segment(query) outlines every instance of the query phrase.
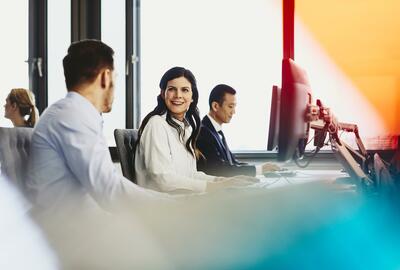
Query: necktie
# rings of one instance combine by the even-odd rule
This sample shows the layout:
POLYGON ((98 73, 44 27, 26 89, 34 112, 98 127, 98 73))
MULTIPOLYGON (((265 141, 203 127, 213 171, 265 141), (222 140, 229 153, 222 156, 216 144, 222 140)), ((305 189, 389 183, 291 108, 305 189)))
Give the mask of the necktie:
POLYGON ((223 144, 225 149, 225 153, 228 159, 229 164, 232 165, 233 165, 233 162, 232 157, 230 153, 230 151, 227 144, 224 134, 222 131, 223 130, 221 130, 217 132, 221 135, 223 144))

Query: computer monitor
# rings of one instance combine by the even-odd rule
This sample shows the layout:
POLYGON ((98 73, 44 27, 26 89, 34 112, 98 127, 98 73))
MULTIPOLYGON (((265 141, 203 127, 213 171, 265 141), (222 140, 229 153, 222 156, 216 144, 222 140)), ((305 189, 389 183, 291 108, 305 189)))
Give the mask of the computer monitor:
MULTIPOLYGON (((341 163, 352 179, 358 180, 359 186, 366 190, 374 190, 374 184, 369 175, 369 169, 365 173, 351 154, 356 152, 338 137, 338 129, 347 130, 352 130, 358 139, 358 129, 356 125, 337 122, 325 119, 327 111, 323 106, 321 102, 317 102, 317 106, 312 106, 312 99, 311 88, 305 71, 298 66, 292 59, 283 59, 282 64, 282 86, 280 92, 278 87, 273 87, 270 120, 270 126, 268 142, 268 147, 275 147, 277 137, 278 145, 278 160, 283 161, 294 160, 299 167, 306 167, 318 151, 325 139, 325 135, 320 138, 316 149, 305 164, 301 164, 296 162, 303 157, 308 140, 311 123, 313 123, 313 129, 322 130, 322 135, 329 131, 329 135, 331 147, 337 159, 341 163), (323 120, 321 125, 318 121, 323 120)), ((375 162, 375 167, 379 167, 379 161, 376 157, 375 162)), ((361 140, 357 145, 361 145, 360 150, 364 148, 361 140)), ((366 159, 360 153, 361 160, 366 159)))
POLYGON ((270 110, 270 114, 269 129, 268 138, 267 149, 268 151, 272 151, 276 149, 278 145, 279 131, 280 109, 280 96, 281 92, 279 87, 274 85, 272 89, 272 94, 270 110))
POLYGON ((287 161, 291 159, 301 159, 304 154, 309 135, 310 125, 305 119, 307 108, 312 101, 311 88, 305 71, 301 68, 291 59, 282 59, 282 84, 280 98, 279 129, 278 144, 278 161, 287 161))

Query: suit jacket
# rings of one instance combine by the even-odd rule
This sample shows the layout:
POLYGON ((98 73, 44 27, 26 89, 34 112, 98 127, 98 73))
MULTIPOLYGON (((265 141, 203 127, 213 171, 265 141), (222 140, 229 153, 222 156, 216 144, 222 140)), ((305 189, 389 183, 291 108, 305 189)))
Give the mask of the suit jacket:
POLYGON ((228 177, 238 175, 244 175, 255 176, 256 172, 255 166, 249 165, 245 163, 241 163, 237 161, 232 153, 229 149, 225 150, 224 144, 218 133, 207 116, 202 119, 200 133, 197 142, 197 146, 203 155, 205 157, 200 157, 197 163, 197 169, 211 175, 228 177), (229 163, 228 153, 231 156, 233 165, 229 163))

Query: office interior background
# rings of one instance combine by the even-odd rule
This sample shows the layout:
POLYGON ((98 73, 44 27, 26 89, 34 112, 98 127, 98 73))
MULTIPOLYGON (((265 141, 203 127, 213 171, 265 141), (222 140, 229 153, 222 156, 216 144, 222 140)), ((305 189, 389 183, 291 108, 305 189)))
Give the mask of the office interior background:
MULTIPOLYGON (((208 112, 208 94, 216 84, 225 83, 237 89, 238 106, 232 123, 223 127, 233 151, 254 153, 266 152, 272 85, 281 85, 281 63, 283 55, 283 0, 101 0, 12 0, 0 8, 1 64, 1 82, 0 99, 3 103, 11 88, 22 87, 34 90, 40 112, 66 94, 62 65, 62 60, 71 42, 79 38, 79 24, 85 11, 97 17, 94 34, 115 50, 116 96, 112 112, 104 115, 104 132, 111 148, 115 145, 113 131, 117 128, 137 128, 142 118, 155 106, 159 80, 164 72, 172 66, 183 66, 193 71, 197 79, 200 93, 199 107, 202 116, 208 112)), ((148 215, 145 209, 128 207, 133 219, 125 217, 129 228, 121 226, 113 216, 83 224, 75 236, 65 235, 68 244, 89 239, 89 245, 69 245, 64 253, 78 257, 63 258, 66 262, 99 265, 104 269, 135 262, 156 265, 153 269, 177 269, 168 265, 172 262, 184 269, 222 269, 275 268, 282 265, 298 268, 316 269, 323 260, 329 269, 397 269, 399 249, 397 244, 399 219, 392 211, 371 203, 362 208, 352 200, 333 199, 316 189, 289 189, 281 193, 258 190, 253 197, 237 193, 220 197, 211 195, 209 200, 191 202, 190 208, 160 208, 148 215)), ((331 108, 340 121, 357 124, 367 149, 396 149, 400 132, 400 35, 399 0, 330 1, 302 0, 295 2, 295 61, 308 72, 314 99, 318 98, 331 108)), ((11 127, 11 122, 3 117, 5 109, 0 105, 0 126, 11 127)), ((354 134, 342 134, 351 144, 354 134)), ((84 17, 83 26, 91 28, 84 17)))
MULTIPOLYGON (((143 117, 155 106, 159 80, 164 72, 172 66, 183 66, 193 71, 197 78, 200 94, 199 107, 202 116, 208 112, 208 95, 214 85, 225 82, 237 89, 238 106, 232 123, 224 127, 232 149, 239 151, 266 151, 272 85, 281 85, 281 62, 283 54, 282 0, 254 0, 246 2, 235 0, 171 0, 167 1, 153 0, 139 1, 103 0, 99 6, 101 39, 115 50, 116 97, 112 112, 104 116, 105 123, 104 131, 110 146, 114 146, 113 129, 118 128, 136 128, 143 117), (133 46, 133 55, 126 55, 127 39, 131 39, 133 46), (133 82, 132 95, 127 96, 127 78, 133 82), (127 65, 134 65, 133 74, 127 74, 127 65), (133 25, 126 25, 128 13, 132 18, 133 25), (251 133, 251 139, 243 134, 251 133)), ((312 0, 296 1, 295 18, 295 61, 307 71, 315 100, 319 98, 333 111, 340 121, 358 124, 362 137, 368 149, 380 149, 395 148, 400 130, 400 55, 398 49, 400 45, 400 19, 396 12, 400 7, 400 3, 395 0, 388 0, 383 4, 377 0, 331 2, 312 0)), ((30 14, 29 4, 45 3, 47 55, 43 56, 43 71, 48 84, 46 90, 33 88, 37 99, 46 100, 47 106, 66 95, 62 66, 62 60, 71 41, 72 23, 72 4, 81 1, 59 0, 37 1, 13 0, 0 10, 0 34, 3 41, 0 49, 2 82, 0 99, 4 101, 10 89, 17 87, 32 88, 29 77, 38 76, 37 67, 30 71, 28 61, 29 55, 30 14)), ((11 126, 11 122, 1 117, 0 126, 11 126)), ((1 115, 5 114, 1 105, 1 115)))

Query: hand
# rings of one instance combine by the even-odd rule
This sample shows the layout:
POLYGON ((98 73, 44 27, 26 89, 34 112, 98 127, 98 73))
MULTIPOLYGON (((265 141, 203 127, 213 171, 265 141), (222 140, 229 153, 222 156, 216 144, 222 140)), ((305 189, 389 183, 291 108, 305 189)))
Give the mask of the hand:
POLYGON ((227 178, 231 180, 231 181, 240 183, 241 182, 247 182, 251 184, 258 183, 259 181, 259 179, 255 177, 243 175, 240 175, 236 176, 227 178))
POLYGON ((282 169, 278 166, 272 163, 264 163, 262 166, 262 171, 263 175, 264 173, 276 171, 280 170, 282 169))
POLYGON ((210 191, 214 191, 226 188, 233 187, 247 186, 255 183, 259 182, 259 179, 254 177, 249 176, 239 175, 240 176, 228 177, 217 177, 215 181, 207 183, 206 191, 208 192, 210 191))

